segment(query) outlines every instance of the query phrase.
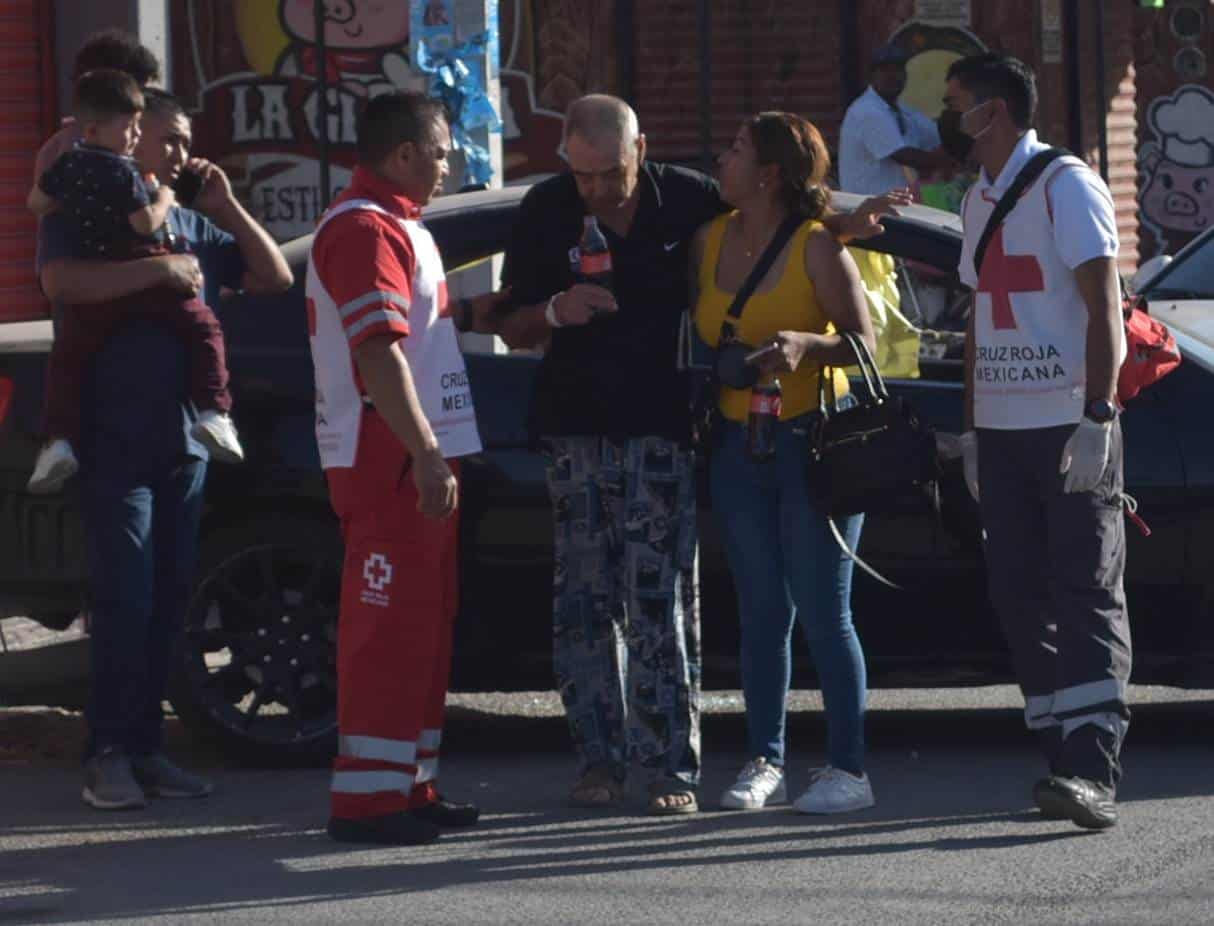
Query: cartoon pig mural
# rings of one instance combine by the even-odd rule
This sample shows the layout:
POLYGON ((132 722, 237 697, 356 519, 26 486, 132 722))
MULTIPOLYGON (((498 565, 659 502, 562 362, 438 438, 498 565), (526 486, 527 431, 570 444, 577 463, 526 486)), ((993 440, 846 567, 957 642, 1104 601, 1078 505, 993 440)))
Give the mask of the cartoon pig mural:
MULTIPOLYGON (((426 79, 411 68, 407 55, 410 31, 410 5, 402 0, 323 0, 326 78, 333 84, 340 83, 349 90, 360 95, 373 96, 396 89, 425 90, 426 79)), ((282 26, 292 41, 277 63, 276 74, 283 77, 318 75, 314 0, 280 0, 279 15, 282 26)))
POLYGON ((1140 189, 1139 200, 1142 225, 1149 229, 1157 241, 1159 253, 1173 252, 1214 222, 1214 93, 1201 85, 1185 85, 1170 96, 1157 98, 1149 107, 1147 122, 1156 139, 1145 143, 1139 151, 1140 189))

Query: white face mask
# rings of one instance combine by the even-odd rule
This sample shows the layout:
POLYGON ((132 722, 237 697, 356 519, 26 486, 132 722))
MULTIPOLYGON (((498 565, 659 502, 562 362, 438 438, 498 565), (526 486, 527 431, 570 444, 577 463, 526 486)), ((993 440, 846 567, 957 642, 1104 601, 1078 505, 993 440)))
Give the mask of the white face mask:
POLYGON ((979 110, 995 102, 994 100, 988 100, 976 105, 962 114, 960 120, 960 125, 961 131, 975 141, 979 139, 988 132, 993 126, 993 120, 987 123, 985 127, 977 132, 970 131, 966 126, 968 117, 979 110))

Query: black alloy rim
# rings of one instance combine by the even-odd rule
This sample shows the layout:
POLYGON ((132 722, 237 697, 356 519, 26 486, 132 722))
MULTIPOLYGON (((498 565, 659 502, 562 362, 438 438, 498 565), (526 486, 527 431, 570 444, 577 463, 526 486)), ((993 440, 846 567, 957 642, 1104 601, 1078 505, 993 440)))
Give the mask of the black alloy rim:
POLYGON ((238 737, 268 745, 299 744, 332 734, 336 724, 336 637, 340 581, 340 558, 313 550, 266 545, 243 549, 211 570, 197 589, 188 611, 184 636, 186 672, 197 701, 214 721, 238 737))

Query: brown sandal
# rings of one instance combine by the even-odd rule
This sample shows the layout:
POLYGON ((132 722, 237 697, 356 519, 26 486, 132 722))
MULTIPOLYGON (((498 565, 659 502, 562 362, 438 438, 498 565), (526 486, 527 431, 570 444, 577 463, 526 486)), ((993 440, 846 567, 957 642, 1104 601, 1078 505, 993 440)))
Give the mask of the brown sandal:
POLYGON ((656 782, 650 785, 649 792, 650 798, 647 810, 648 814, 657 816, 690 814, 698 812, 698 804, 695 791, 689 787, 676 782, 656 782), (670 803, 677 800, 679 803, 670 803))
POLYGON ((596 766, 585 772, 575 784, 570 793, 570 802, 574 807, 591 808, 610 808, 616 806, 623 796, 623 785, 615 779, 606 767, 596 766))

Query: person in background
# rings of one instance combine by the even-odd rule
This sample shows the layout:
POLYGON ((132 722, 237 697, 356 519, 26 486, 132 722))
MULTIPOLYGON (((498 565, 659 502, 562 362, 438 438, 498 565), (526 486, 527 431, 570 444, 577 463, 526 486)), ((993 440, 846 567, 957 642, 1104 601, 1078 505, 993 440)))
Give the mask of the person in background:
POLYGON ((953 169, 958 163, 942 147, 936 124, 924 114, 898 101, 906 85, 906 53, 896 46, 887 44, 877 49, 871 62, 869 87, 847 108, 840 131, 838 168, 841 190, 870 196, 883 194, 909 185, 914 175, 908 173, 908 168, 919 173, 953 169))
MULTIPOLYGON (((196 415, 188 399, 188 369, 184 345, 169 325, 149 318, 117 329, 93 358, 82 390, 79 496, 89 566, 91 691, 86 715, 89 731, 82 797, 92 807, 109 810, 144 806, 147 797, 203 797, 213 790, 209 781, 177 766, 163 752, 162 708, 172 649, 192 584, 208 454, 190 434, 196 415)), ((196 172, 204 183, 192 209, 171 207, 166 221, 170 231, 188 245, 190 251, 121 262, 95 259, 83 246, 66 215, 53 211, 39 226, 40 280, 53 305, 98 306, 162 287, 168 308, 183 298, 200 297, 217 306, 221 287, 266 293, 286 291, 293 277, 276 244, 239 204, 223 171, 204 159, 190 158, 191 125, 180 103, 166 92, 147 88, 141 136, 133 154, 139 166, 172 186, 185 168, 196 172)))
MULTIPOLYGON (((761 461, 749 458, 747 425, 752 390, 721 387, 720 408, 726 424, 710 458, 710 491, 737 593, 742 642, 741 663, 751 757, 720 801, 724 808, 754 810, 786 799, 785 718, 791 675, 791 635, 799 621, 808 640, 821 686, 828 725, 828 765, 811 773, 809 787, 794 804, 803 813, 841 813, 873 806, 875 797, 865 771, 863 722, 866 693, 865 659, 851 620, 850 597, 853 562, 835 541, 825 515, 813 509, 805 479, 809 444, 818 415, 818 389, 823 366, 833 366, 831 392, 844 397, 848 387, 841 368, 854 362, 854 354, 839 332, 855 332, 872 348, 874 341, 865 295, 855 261, 821 221, 829 212, 830 193, 824 182, 830 159, 819 131, 805 119, 789 113, 765 112, 745 121, 720 161, 721 193, 736 210, 713 220, 697 233, 691 252, 698 295, 694 319, 701 339, 716 347, 728 308, 757 261, 786 220, 794 216, 801 224, 742 309, 735 336, 746 345, 772 348, 758 363, 765 376, 777 376, 783 392, 773 458, 761 461)), ((863 516, 843 518, 838 527, 851 549, 858 547, 863 516)))

